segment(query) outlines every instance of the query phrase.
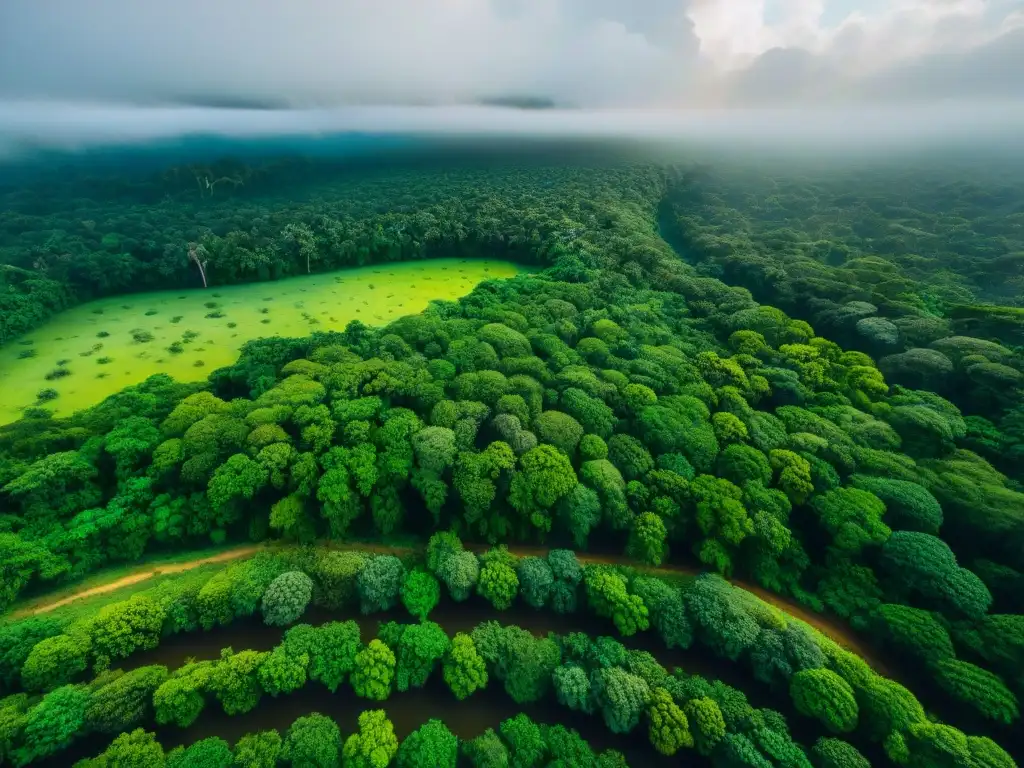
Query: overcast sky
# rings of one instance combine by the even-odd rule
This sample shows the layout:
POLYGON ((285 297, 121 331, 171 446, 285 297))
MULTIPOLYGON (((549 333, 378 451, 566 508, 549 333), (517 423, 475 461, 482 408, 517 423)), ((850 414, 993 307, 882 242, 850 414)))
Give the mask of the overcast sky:
POLYGON ((0 0, 0 100, 35 98, 140 101, 197 97, 229 97, 299 104, 455 102, 510 95, 548 97, 562 104, 585 107, 771 106, 1024 99, 1024 0, 0 0))

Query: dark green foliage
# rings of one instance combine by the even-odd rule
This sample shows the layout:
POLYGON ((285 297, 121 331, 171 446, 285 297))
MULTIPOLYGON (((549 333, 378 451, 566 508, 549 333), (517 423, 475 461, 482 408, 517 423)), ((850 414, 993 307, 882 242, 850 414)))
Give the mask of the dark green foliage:
POLYGON ((318 713, 314 713, 308 716, 298 718, 289 728, 283 744, 282 757, 296 768, 337 768, 340 764, 341 735, 338 726, 330 719, 318 713))
POLYGON ((397 604, 406 573, 404 565, 398 558, 390 555, 380 555, 372 558, 359 572, 357 581, 362 613, 366 614, 388 610, 397 604))
POLYGON ((903 591, 907 592, 941 609, 950 609, 971 618, 978 619, 987 611, 992 599, 983 582, 972 572, 958 565, 954 554, 942 540, 925 533, 897 531, 886 543, 882 551, 882 564, 889 579, 903 591))
MULTIPOLYGON (((291 195, 292 162, 218 165, 217 175, 246 182, 201 198, 190 170, 102 182, 77 174, 3 193, 4 209, 20 223, 0 238, 9 265, 0 266, 0 340, 8 341, 77 298, 195 283, 195 263, 184 257, 190 231, 216 285, 452 252, 467 258, 482 252, 536 264, 544 273, 488 282, 459 302, 441 302, 380 329, 355 322, 343 332, 250 341, 237 363, 191 385, 156 376, 89 410, 60 419, 37 407, 0 431, 0 607, 33 588, 77 579, 111 563, 134 562, 151 551, 275 535, 293 541, 449 529, 488 543, 613 538, 637 560, 696 557, 707 570, 746 580, 835 614, 922 662, 917 671, 940 677, 951 696, 1001 721, 1012 710, 998 685, 990 701, 974 691, 992 673, 1019 689, 1022 645, 1012 619, 1020 609, 1024 436, 1020 317, 1019 304, 1019 185, 1010 167, 1001 181, 972 169, 950 178, 945 166, 835 173, 651 166, 356 172, 325 161, 298 171, 309 190, 291 195), (953 665, 950 633, 962 658, 979 669, 953 665)), ((312 602, 330 609, 384 610, 402 600, 422 619, 437 599, 429 576, 407 577, 399 562, 337 551, 296 562, 231 566, 182 600, 117 607, 82 624, 0 636, 0 678, 44 692, 155 644, 164 631, 220 626, 257 611, 283 572, 301 570, 313 578, 312 602)), ((586 602, 628 634, 652 625, 670 646, 697 640, 777 686, 824 665, 805 636, 706 576, 686 592, 684 613, 674 596, 640 580, 599 573, 586 579, 586 602)), ((500 608, 522 593, 525 602, 565 613, 579 607, 580 565, 553 553, 547 563, 480 563, 449 535, 430 546, 427 569, 459 600, 478 591, 500 608)), ((161 683, 157 716, 170 723, 194 720, 207 697, 244 710, 252 702, 254 674, 226 660, 161 683)), ((916 703, 886 684, 851 680, 866 729, 879 741, 917 719, 916 703)), ((305 652, 310 676, 336 687, 351 665, 339 657, 313 673, 323 649, 273 657, 274 681, 305 652)), ((748 743, 775 761, 786 747, 751 730, 722 748, 730 761, 744 761, 748 743)), ((155 338, 141 327, 133 332, 141 351, 155 338)), ((730 726, 740 710, 719 696, 730 726)), ((55 360, 62 375, 80 370, 55 360)))
POLYGON ((168 672, 167 667, 154 665, 142 667, 120 675, 93 692, 85 713, 85 724, 89 729, 112 734, 129 731, 135 725, 146 723, 152 715, 153 693, 167 680, 168 672))
POLYGON ((858 750, 848 743, 839 739, 827 737, 822 737, 816 742, 811 751, 811 758, 816 768, 870 768, 870 763, 858 750))
POLYGON ((855 475, 849 479, 855 487, 872 493, 883 501, 886 507, 884 518, 888 526, 893 529, 916 531, 938 535, 942 520, 942 509, 935 497, 923 487, 915 483, 893 479, 855 475))
POLYGON ((458 755, 458 739, 440 720, 431 719, 404 739, 400 744, 397 757, 398 768, 422 768, 429 766, 440 768, 455 768, 458 755))
POLYGON ((947 630, 934 614, 924 610, 901 605, 885 604, 878 608, 875 626, 878 633, 899 650, 927 663, 933 663, 941 660, 956 657, 952 641, 947 630))
POLYGON ((935 666, 936 678, 939 685, 956 699, 980 713, 983 717, 1009 724, 1019 719, 1020 714, 1017 698, 1006 686, 998 676, 966 661, 949 658, 937 662, 935 666))

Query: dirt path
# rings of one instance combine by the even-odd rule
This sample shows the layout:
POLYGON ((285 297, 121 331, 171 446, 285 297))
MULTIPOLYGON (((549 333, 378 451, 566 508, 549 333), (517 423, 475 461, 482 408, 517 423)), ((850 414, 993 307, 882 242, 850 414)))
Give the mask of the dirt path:
POLYGON ((188 561, 149 564, 140 570, 107 583, 77 591, 57 600, 36 605, 16 611, 11 614, 12 618, 43 614, 54 610, 77 600, 114 591, 161 575, 187 571, 206 564, 229 561, 250 555, 261 549, 261 545, 245 545, 226 550, 213 555, 188 561))
MULTIPOLYGON (((244 545, 209 556, 189 561, 149 564, 138 571, 104 584, 83 589, 56 600, 27 607, 12 613, 12 618, 43 614, 77 600, 114 591, 124 587, 143 582, 160 575, 186 571, 209 563, 224 562, 248 556, 262 549, 262 545, 244 545)), ((874 651, 847 626, 838 620, 812 611, 796 602, 741 580, 731 579, 732 584, 756 595, 789 615, 810 625, 844 647, 860 656, 878 672, 885 673, 885 666, 874 651)), ((335 549, 364 551, 379 554, 409 555, 415 548, 354 542, 332 545, 335 549)), ((583 564, 637 565, 626 557, 588 553, 576 553, 583 564)), ((702 573, 698 568, 683 565, 672 564, 657 568, 646 569, 655 573, 674 573, 696 576, 702 573)), ((545 556, 549 550, 543 547, 516 546, 509 551, 518 556, 545 556)), ((484 551, 487 547, 483 545, 467 545, 473 551, 484 551)))

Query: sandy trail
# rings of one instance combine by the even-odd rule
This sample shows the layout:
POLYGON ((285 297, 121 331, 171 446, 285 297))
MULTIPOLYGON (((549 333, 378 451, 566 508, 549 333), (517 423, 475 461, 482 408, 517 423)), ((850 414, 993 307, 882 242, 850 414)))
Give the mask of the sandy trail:
MULTIPOLYGON (((124 587, 143 582, 160 575, 187 571, 209 563, 225 562, 246 557, 262 549, 263 545, 244 545, 209 556, 181 562, 148 564, 140 570, 107 583, 82 589, 50 602, 45 602, 13 612, 11 618, 43 614, 80 599, 115 591, 124 587)), ((752 593, 791 616, 810 625, 844 647, 860 656, 877 671, 882 672, 885 668, 875 652, 846 625, 837 619, 817 613, 792 600, 770 592, 756 585, 730 578, 730 583, 752 593)), ((333 545, 335 549, 364 551, 380 554, 409 555, 415 548, 355 542, 333 545)), ((637 565, 624 556, 618 556, 586 553, 576 553, 583 564, 637 565)), ((654 573, 672 573, 696 576, 702 573, 698 568, 683 565, 672 564, 661 567, 644 569, 654 573)), ((545 556, 549 550, 543 547, 516 546, 508 549, 516 556, 545 556)), ((484 551, 487 546, 472 544, 466 547, 475 551, 484 551)))
POLYGON ((206 564, 229 561, 250 555, 262 548, 258 545, 244 545, 209 556, 187 561, 149 564, 138 571, 106 583, 74 592, 59 599, 12 612, 11 617, 38 615, 52 611, 77 600, 110 592, 148 580, 159 575, 188 571, 206 564))

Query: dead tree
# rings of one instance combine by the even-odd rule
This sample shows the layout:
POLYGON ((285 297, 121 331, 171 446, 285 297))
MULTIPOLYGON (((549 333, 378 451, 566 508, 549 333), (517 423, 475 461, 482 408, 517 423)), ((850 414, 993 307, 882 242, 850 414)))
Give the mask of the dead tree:
POLYGON ((188 248, 188 254, 189 260, 195 263, 199 270, 202 280, 205 289, 208 287, 205 269, 208 259, 208 253, 203 245, 195 243, 189 243, 188 248))

